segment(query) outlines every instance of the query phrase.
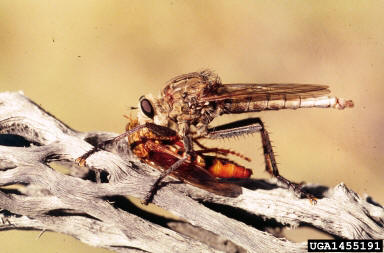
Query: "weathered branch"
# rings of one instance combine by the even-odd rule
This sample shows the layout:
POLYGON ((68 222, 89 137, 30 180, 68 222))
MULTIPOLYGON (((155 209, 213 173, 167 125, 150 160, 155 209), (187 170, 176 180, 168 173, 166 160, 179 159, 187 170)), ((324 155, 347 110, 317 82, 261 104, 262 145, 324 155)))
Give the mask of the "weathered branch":
POLYGON ((294 243, 266 232, 264 228, 271 224, 278 226, 286 225, 294 227, 303 224, 311 225, 336 237, 354 239, 384 239, 384 208, 368 199, 360 197, 342 183, 332 189, 322 186, 307 185, 307 190, 319 197, 317 205, 311 205, 307 199, 299 199, 286 189, 278 187, 273 181, 249 180, 243 190, 243 194, 236 198, 229 198, 218 196, 172 178, 166 180, 167 184, 159 190, 152 202, 183 219, 185 223, 168 220, 147 213, 135 207, 123 196, 130 196, 143 199, 158 176, 159 172, 136 159, 123 141, 110 149, 114 152, 99 151, 87 159, 87 168, 76 166, 75 159, 90 149, 92 145, 113 137, 115 134, 102 132, 86 133, 75 131, 52 116, 20 93, 0 93, 0 145, 0 196, 1 220, 0 229, 18 229, 27 228, 56 231, 71 235, 91 245, 110 249, 119 252, 215 252, 219 251, 278 252, 306 252, 306 243, 294 243), (69 169, 70 175, 66 175, 50 168, 51 161, 63 164, 69 169), (109 175, 103 182, 97 183, 89 178, 94 172, 109 175), (23 185, 15 190, 3 187, 13 185, 23 185), (230 240, 234 244, 225 244, 225 240, 230 240), (209 242, 213 237, 215 242, 209 242))

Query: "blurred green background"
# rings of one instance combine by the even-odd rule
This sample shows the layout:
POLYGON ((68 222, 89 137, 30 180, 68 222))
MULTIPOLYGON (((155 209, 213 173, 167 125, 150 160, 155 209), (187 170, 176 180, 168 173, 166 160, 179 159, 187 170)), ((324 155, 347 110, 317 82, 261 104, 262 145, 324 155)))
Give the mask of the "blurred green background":
MULTIPOLYGON (((194 1, 118 1, 114 0, 86 1, 0 0, 0 91, 22 90, 26 95, 73 128, 83 131, 103 131, 124 132, 126 119, 121 116, 129 113, 128 106, 134 106, 141 95, 149 93, 157 94, 167 80, 176 75, 208 67, 216 71, 225 83, 238 82, 291 82, 329 84, 334 95, 355 100, 355 108, 343 111, 327 109, 307 109, 292 111, 264 112, 252 115, 262 117, 271 133, 281 173, 292 180, 318 183, 332 187, 341 182, 362 195, 367 194, 383 205, 384 201, 382 181, 384 177, 383 163, 384 138, 382 129, 384 125, 384 1, 378 1, 194 1)), ((1 252, 108 252, 87 246, 70 237, 46 232, 37 240, 39 232, 9 232, 0 232, 1 252)), ((235 149, 255 159, 247 166, 253 168, 256 177, 270 177, 265 173, 259 135, 251 137, 220 141, 213 145, 235 149)), ((303 237, 299 233, 288 238, 299 242, 303 237)), ((224 117, 227 121, 247 116, 224 117)))

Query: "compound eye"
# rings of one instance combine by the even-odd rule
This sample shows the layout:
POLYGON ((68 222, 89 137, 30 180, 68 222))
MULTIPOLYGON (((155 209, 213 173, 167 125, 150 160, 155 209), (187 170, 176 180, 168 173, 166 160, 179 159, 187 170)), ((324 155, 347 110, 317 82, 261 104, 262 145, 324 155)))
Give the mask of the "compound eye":
POLYGON ((151 103, 148 99, 144 98, 140 100, 140 106, 143 113, 148 117, 152 119, 153 119, 154 115, 154 111, 153 107, 151 103))

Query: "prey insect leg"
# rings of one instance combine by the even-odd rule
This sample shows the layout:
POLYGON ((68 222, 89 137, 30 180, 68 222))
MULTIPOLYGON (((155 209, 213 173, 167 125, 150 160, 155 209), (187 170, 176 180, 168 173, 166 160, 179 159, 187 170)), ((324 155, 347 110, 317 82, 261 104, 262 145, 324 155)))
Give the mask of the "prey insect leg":
POLYGON ((236 152, 232 150, 220 148, 209 148, 203 145, 195 139, 193 139, 194 143, 198 145, 201 149, 194 152, 197 154, 209 153, 213 153, 220 154, 226 156, 229 154, 239 157, 249 162, 252 160, 248 157, 247 157, 240 153, 236 152))

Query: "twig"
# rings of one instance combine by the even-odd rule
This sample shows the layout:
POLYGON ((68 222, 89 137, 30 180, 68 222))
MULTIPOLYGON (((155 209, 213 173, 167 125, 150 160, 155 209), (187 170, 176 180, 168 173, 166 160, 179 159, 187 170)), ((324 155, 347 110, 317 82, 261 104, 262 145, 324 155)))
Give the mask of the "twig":
POLYGON ((153 203, 169 211, 186 222, 177 222, 146 213, 132 205, 125 196, 130 196, 143 199, 159 174, 158 171, 137 160, 132 154, 124 141, 109 148, 114 152, 99 151, 87 159, 87 168, 77 166, 74 160, 98 143, 116 136, 116 134, 103 132, 83 133, 72 129, 45 111, 20 93, 0 93, 0 142, 0 180, 0 186, 23 185, 15 190, 0 188, 0 217, 2 221, 0 229, 17 229, 28 228, 55 231, 71 235, 90 245, 107 248, 119 252, 243 252, 306 252, 306 244, 292 242, 265 232, 267 226, 288 226, 295 227, 305 223, 338 238, 359 239, 375 238, 384 239, 384 208, 368 198, 361 198, 342 183, 331 189, 323 186, 306 185, 308 191, 319 197, 317 205, 311 205, 307 199, 298 199, 289 191, 279 187, 272 181, 249 180, 243 188, 243 194, 236 198, 218 196, 172 178, 166 180, 167 184, 159 190, 154 199, 153 203), (53 162, 64 164, 71 171, 69 176, 54 170, 49 166, 53 162), (96 172, 100 172, 101 176, 107 175, 101 183, 97 183, 89 177, 96 172))

